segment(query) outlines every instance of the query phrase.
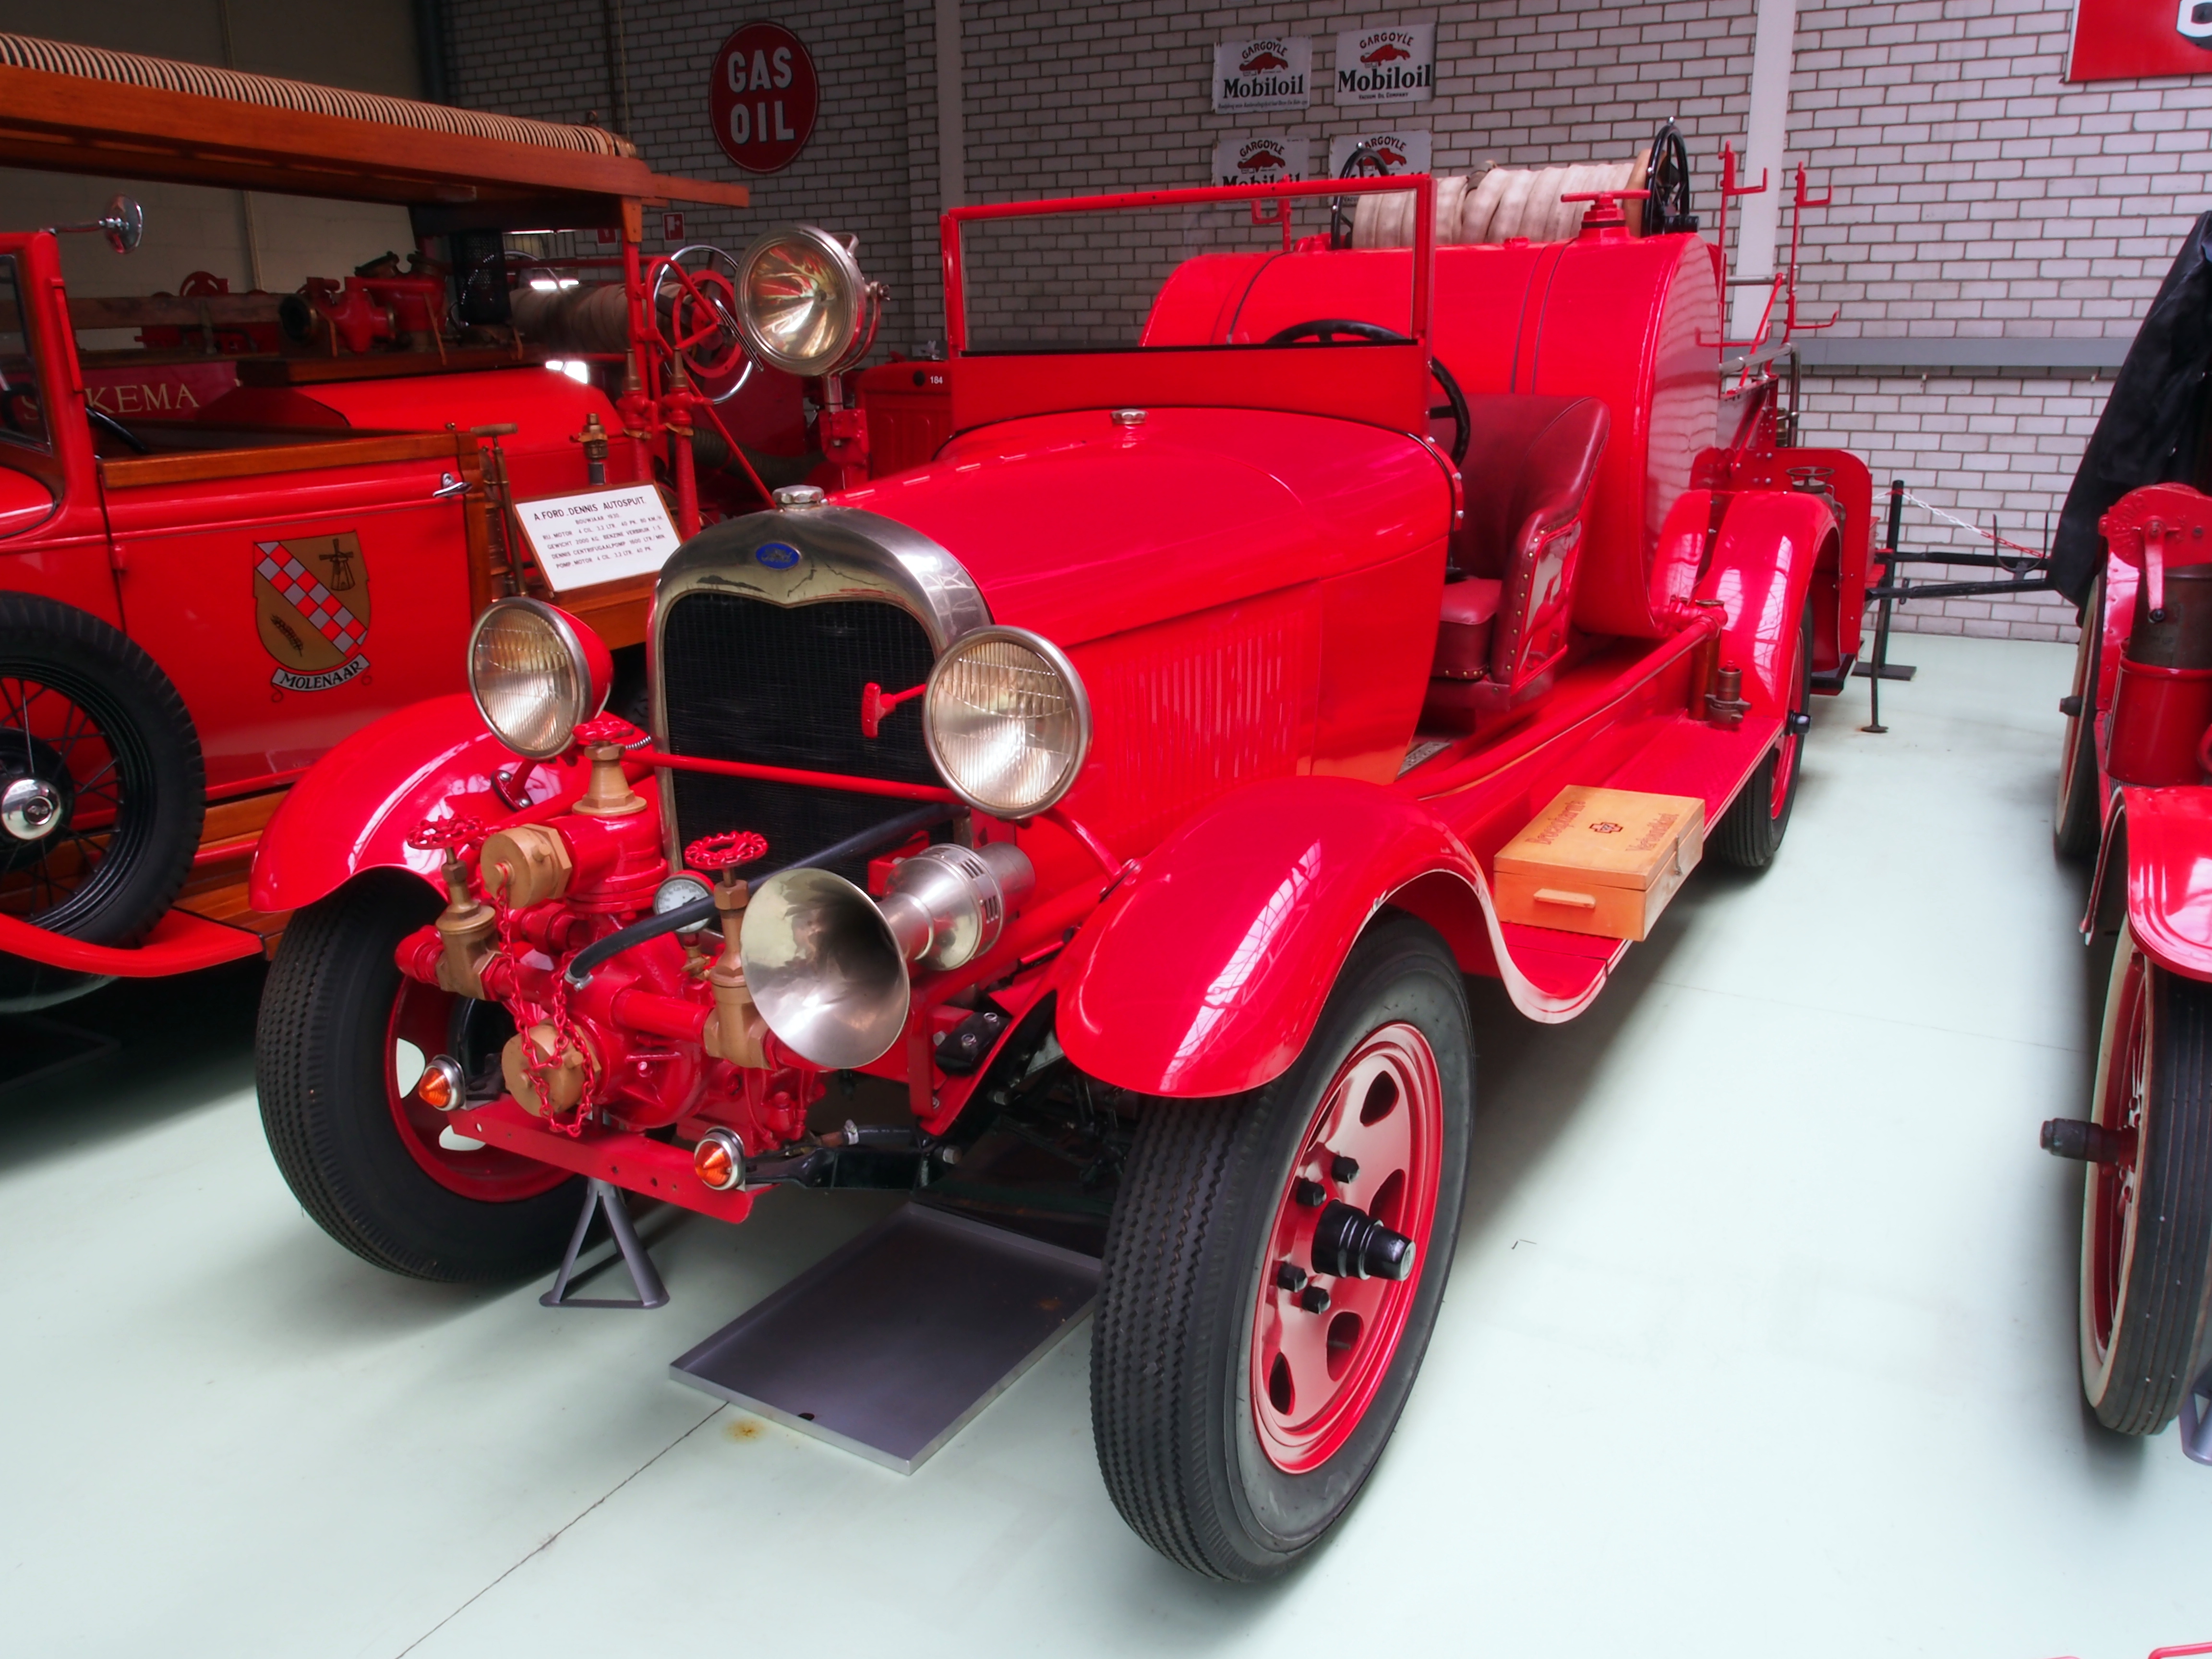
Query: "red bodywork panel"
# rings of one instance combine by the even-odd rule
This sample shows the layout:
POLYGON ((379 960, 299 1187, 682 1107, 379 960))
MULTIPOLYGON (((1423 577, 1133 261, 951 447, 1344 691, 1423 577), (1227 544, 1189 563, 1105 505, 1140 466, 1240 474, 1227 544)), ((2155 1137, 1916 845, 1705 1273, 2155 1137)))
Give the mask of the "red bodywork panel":
POLYGON ((533 805, 568 801, 582 793, 586 769, 577 761, 526 763, 491 736, 468 695, 427 698, 347 737, 289 793, 263 834, 253 865, 251 895, 255 909, 273 914, 295 909, 325 896, 355 875, 374 868, 408 868, 434 884, 441 863, 438 854, 406 846, 407 836, 428 817, 467 815, 495 823, 514 816, 495 792, 495 774, 514 774, 514 788, 526 785, 533 805))
POLYGON ((2139 946, 2154 960, 2174 972, 2198 980, 2212 980, 2212 789, 2202 786, 2159 788, 2123 788, 2117 822, 2124 822, 2126 915, 2139 946))

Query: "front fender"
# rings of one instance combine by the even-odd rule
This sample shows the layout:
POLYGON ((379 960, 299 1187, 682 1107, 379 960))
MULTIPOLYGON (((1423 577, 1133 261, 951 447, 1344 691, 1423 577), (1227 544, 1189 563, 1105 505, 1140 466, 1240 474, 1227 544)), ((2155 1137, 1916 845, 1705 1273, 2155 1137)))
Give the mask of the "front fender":
MULTIPOLYGON (((2212 789, 2199 785, 2155 788, 2125 788, 2107 833, 2107 854, 2100 861, 2099 887, 2118 873, 2106 867, 2115 852, 2125 860, 2127 917, 2138 944, 2154 962, 2187 977, 2212 981, 2212 789)), ((2093 892, 2089 915, 2093 921, 2101 906, 2093 892)))
POLYGON ((1839 540, 1834 518, 1820 499, 1802 493, 1761 490, 1741 493, 1730 502, 1720 526, 1709 566, 1696 588, 1696 603, 1721 611, 1720 662, 1743 670, 1743 696, 1751 705, 1750 716, 1773 718, 1787 714, 1795 687, 1789 683, 1801 621, 1814 570, 1828 544, 1839 540))
POLYGON ((295 909, 324 897, 358 873, 374 868, 407 868, 434 883, 441 855, 406 846, 404 838, 434 810, 459 797, 453 812, 500 822, 514 812, 494 792, 493 774, 504 769, 526 777, 532 804, 581 793, 588 768, 577 763, 526 763, 489 732, 470 696, 456 693, 410 705, 353 733, 325 755, 295 785, 262 834, 251 873, 250 898, 256 911, 276 913, 295 909))
POLYGON ((1550 1024, 1574 1018, 1593 1000, 1618 949, 1599 954, 1570 986, 1547 986, 1513 961, 1480 866, 1456 835, 1419 801, 1374 784, 1337 777, 1298 777, 1258 783, 1222 799, 1147 855, 1079 935, 1060 967, 1056 1031, 1064 1051, 1087 1074, 1144 1094, 1185 1097, 1223 1096, 1259 1086, 1283 1073, 1306 1044, 1345 957, 1376 911, 1394 902, 1437 927, 1467 971, 1497 973, 1519 1011, 1550 1024))

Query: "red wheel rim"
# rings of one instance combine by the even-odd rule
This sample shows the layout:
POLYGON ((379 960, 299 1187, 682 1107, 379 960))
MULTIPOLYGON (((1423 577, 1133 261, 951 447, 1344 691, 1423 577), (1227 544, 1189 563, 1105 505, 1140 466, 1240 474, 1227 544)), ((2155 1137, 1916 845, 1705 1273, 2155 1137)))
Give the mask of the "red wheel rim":
POLYGON ((1370 1032, 1338 1070, 1309 1124, 1278 1203, 1255 1311, 1249 1361, 1251 1407, 1260 1445, 1274 1467, 1292 1474, 1316 1468, 1340 1450, 1358 1428, 1391 1366, 1425 1267, 1441 1175, 1442 1085, 1431 1048, 1417 1027, 1399 1022, 1370 1032), (1415 1242, 1414 1270, 1406 1281, 1314 1275, 1310 1282, 1329 1292, 1327 1310, 1316 1315, 1277 1281, 1278 1267, 1285 1262, 1310 1272, 1315 1226, 1322 1209, 1297 1201, 1297 1188, 1308 1181, 1319 1182, 1329 1198, 1355 1206, 1415 1242), (1356 1161, 1358 1173, 1347 1182, 1336 1179, 1336 1160, 1356 1161))
POLYGON ((400 1043, 410 1043, 425 1059, 444 1051, 449 1042, 450 1018, 457 997, 404 976, 388 1023, 384 1050, 385 1089, 400 1141, 422 1170, 446 1189, 481 1202, 520 1202, 550 1190, 568 1178, 567 1171, 487 1145, 471 1151, 450 1147, 441 1143, 448 1117, 400 1089, 400 1043))
MULTIPOLYGON (((1770 818, 1779 819, 1787 807, 1804 738, 1790 729, 1788 719, 1778 745, 1770 801, 1770 818)), ((1809 668, 1802 629, 1792 682, 1792 695, 1787 713, 1792 716, 1803 711, 1809 700, 1809 668)))
POLYGON ((2148 963, 2123 939, 2130 956, 2119 986, 2095 1120, 2101 1127, 2124 1134, 2130 1153, 2124 1164, 2090 1163, 2087 1167, 2088 1195, 2084 1233, 2086 1316, 2095 1358, 2101 1366, 2111 1352, 2122 1299, 2124 1277, 2132 1247, 2139 1183, 2136 1156, 2148 1083, 2149 1028, 2148 963))

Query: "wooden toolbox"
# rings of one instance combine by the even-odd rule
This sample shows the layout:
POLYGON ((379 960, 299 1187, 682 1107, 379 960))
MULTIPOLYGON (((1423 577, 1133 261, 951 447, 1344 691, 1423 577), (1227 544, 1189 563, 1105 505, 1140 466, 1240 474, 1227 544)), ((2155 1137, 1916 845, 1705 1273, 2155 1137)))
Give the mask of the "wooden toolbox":
POLYGON ((1705 821, 1703 799, 1612 789, 1568 787, 1500 851, 1496 862, 1494 895, 1501 921, 1640 942, 1701 856, 1705 821))

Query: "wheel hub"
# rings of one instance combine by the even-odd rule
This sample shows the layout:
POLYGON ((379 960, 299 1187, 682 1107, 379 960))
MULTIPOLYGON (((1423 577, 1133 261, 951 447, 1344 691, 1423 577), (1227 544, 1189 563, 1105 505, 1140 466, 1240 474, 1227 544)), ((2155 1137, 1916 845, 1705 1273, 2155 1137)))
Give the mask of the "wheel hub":
POLYGON ((1390 1367, 1419 1285, 1419 1243, 1429 1237, 1435 1218, 1443 1131, 1442 1087, 1435 1056, 1418 1027, 1394 1023, 1372 1032, 1356 1047, 1322 1097, 1279 1200, 1255 1314, 1250 1360, 1252 1411, 1262 1452, 1279 1469, 1295 1474, 1317 1468, 1340 1449, 1356 1431, 1390 1367))
POLYGON ((15 842, 42 842, 67 826, 73 801, 70 775, 60 755, 52 746, 17 728, 0 727, 0 830, 15 842))

